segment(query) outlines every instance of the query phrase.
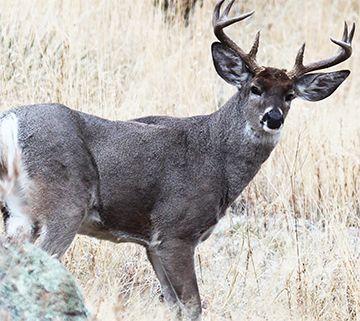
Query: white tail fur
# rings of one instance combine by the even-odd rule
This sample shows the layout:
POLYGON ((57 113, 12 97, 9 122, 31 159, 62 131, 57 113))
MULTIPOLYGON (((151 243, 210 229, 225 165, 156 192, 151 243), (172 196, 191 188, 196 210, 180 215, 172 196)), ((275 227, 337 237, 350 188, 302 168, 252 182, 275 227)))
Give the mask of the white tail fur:
POLYGON ((16 116, 11 113, 1 120, 0 127, 0 200, 6 204, 9 212, 10 216, 6 225, 7 234, 10 236, 14 236, 20 231, 22 233, 29 234, 31 230, 31 223, 28 216, 24 211, 25 195, 25 191, 28 185, 27 182, 27 174, 22 162, 21 150, 18 144, 18 125, 16 116))

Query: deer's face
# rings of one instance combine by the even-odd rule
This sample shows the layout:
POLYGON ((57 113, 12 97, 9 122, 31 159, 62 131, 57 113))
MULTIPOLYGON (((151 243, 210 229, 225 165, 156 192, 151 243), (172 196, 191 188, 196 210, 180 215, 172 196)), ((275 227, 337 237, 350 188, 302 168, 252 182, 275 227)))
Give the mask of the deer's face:
POLYGON ((239 46, 226 35, 223 29, 252 15, 254 11, 249 12, 236 17, 228 18, 228 14, 235 0, 231 0, 220 16, 220 9, 225 0, 220 0, 215 7, 213 18, 214 33, 220 42, 212 43, 212 52, 214 64, 217 72, 224 80, 238 88, 241 99, 238 107, 242 109, 244 118, 248 127, 259 132, 274 134, 280 132, 290 107, 291 100, 297 97, 310 101, 316 101, 321 100, 331 95, 348 76, 350 72, 346 70, 328 73, 308 73, 313 71, 328 68, 348 59, 352 52, 351 44, 355 30, 355 23, 349 32, 345 22, 342 40, 331 39, 339 48, 335 55, 326 59, 304 65, 303 62, 305 43, 300 49, 296 57, 293 69, 289 72, 274 68, 264 68, 256 62, 256 55, 258 50, 260 33, 258 32, 251 50, 247 54, 239 46))
POLYGON ((250 125, 251 129, 258 131, 264 131, 270 134, 274 134, 283 128, 284 121, 290 108, 291 101, 295 98, 295 94, 293 81, 288 77, 284 71, 274 68, 266 68, 252 78, 243 89, 246 91, 245 98, 247 100, 244 104, 245 112, 248 118, 248 125, 250 125))
POLYGON ((224 80, 238 88, 241 97, 238 108, 242 109, 243 118, 246 120, 246 126, 255 131, 270 134, 268 135, 279 133, 281 130, 289 110, 291 101, 298 97, 310 101, 318 101, 330 96, 348 76, 350 72, 345 70, 327 73, 314 73, 297 75, 290 77, 288 73, 280 69, 269 67, 261 67, 254 71, 250 70, 238 53, 226 45, 215 42, 212 46, 213 58, 214 64, 217 72, 224 80))

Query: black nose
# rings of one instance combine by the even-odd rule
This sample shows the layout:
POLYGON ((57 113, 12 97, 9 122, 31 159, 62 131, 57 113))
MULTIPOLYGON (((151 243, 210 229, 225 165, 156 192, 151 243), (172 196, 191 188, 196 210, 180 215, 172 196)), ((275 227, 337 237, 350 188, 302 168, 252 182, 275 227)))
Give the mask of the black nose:
POLYGON ((266 123, 268 128, 273 129, 279 129, 283 123, 284 121, 283 115, 278 112, 278 111, 274 109, 270 111, 263 116, 263 122, 266 123))

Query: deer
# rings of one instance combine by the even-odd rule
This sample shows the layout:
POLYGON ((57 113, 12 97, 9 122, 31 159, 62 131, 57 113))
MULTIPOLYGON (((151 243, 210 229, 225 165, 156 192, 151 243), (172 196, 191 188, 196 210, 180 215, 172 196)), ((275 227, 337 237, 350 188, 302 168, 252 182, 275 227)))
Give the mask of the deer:
POLYGON ((235 0, 231 0, 221 14, 221 6, 225 0, 220 0, 215 7, 213 15, 213 30, 218 41, 211 45, 213 61, 217 74, 238 90, 224 105, 211 114, 181 118, 166 116, 150 116, 124 121, 112 121, 71 109, 58 103, 21 106, 3 112, 0 116, 0 198, 6 235, 10 238, 25 237, 51 255, 61 258, 72 242, 77 233, 117 243, 132 242, 142 245, 161 285, 163 296, 173 319, 202 320, 202 307, 195 269, 194 253, 197 245, 207 239, 227 210, 257 173, 279 141, 292 100, 298 97, 308 101, 319 101, 331 95, 350 74, 349 70, 318 73, 312 72, 340 64, 351 56, 355 24, 350 31, 345 23, 342 40, 330 39, 339 48, 333 57, 307 64, 303 63, 305 44, 300 48, 291 71, 258 65, 256 59, 259 43, 259 31, 250 51, 246 52, 225 34, 224 28, 248 18, 254 11, 230 18, 228 14, 235 0))

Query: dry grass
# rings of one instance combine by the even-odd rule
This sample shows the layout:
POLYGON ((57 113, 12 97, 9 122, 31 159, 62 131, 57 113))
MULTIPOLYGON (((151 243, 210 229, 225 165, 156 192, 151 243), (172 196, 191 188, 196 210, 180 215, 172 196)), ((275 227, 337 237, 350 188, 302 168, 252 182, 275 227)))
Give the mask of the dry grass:
MULTIPOLYGON (((359 219, 360 129, 358 123, 360 116, 360 31, 355 34, 353 57, 340 67, 352 69, 351 77, 330 98, 316 104, 295 101, 287 119, 283 139, 255 179, 244 192, 214 235, 197 249, 196 260, 200 290, 204 305, 205 320, 355 320, 360 318, 360 238, 359 219)), ((215 1, 205 1, 202 8, 197 7, 187 29, 180 21, 165 24, 162 11, 153 8, 151 0, 75 0, 43 0, 35 1, 5 0, 0 2, 0 91, 1 109, 5 110, 23 104, 60 102, 76 109, 113 119, 126 119, 152 114, 184 116, 214 112, 235 91, 217 76, 212 65, 210 46, 214 39, 211 28, 211 16, 215 1)), ((157 298, 157 281, 141 247, 130 244, 116 245, 79 236, 62 260, 80 284, 87 299, 87 305, 98 320, 159 320, 168 318, 167 308, 157 298)), ((256 9, 255 17, 228 31, 234 39, 246 49, 250 48, 257 29, 263 30, 258 60, 263 65, 291 68, 297 51, 303 41, 307 42, 306 61, 321 59, 334 53, 335 47, 329 40, 329 35, 340 39, 344 20, 360 25, 358 0, 311 1, 281 0, 263 1, 236 1, 240 12, 256 9)))

